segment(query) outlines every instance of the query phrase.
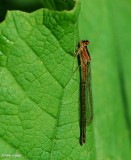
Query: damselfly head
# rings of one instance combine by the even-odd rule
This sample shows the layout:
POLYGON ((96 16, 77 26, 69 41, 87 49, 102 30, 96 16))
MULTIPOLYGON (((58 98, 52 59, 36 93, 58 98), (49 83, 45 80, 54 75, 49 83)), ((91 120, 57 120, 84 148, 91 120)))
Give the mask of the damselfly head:
POLYGON ((80 41, 82 42, 84 46, 86 46, 90 43, 89 42, 88 40, 82 40, 84 41, 80 41))
POLYGON ((81 40, 78 44, 78 48, 81 47, 82 48, 88 45, 89 43, 89 41, 87 40, 81 40))
POLYGON ((81 40, 78 44, 78 48, 82 47, 80 48, 82 48, 88 45, 89 43, 89 41, 87 40, 81 40))

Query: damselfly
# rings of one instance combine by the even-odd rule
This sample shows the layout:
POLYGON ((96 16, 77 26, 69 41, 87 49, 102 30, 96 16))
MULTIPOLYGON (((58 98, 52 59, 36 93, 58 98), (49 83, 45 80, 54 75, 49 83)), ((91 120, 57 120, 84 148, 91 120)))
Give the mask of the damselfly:
POLYGON ((81 71, 80 73, 81 77, 81 81, 80 85, 81 89, 80 97, 81 101, 80 120, 80 143, 83 144, 86 142, 86 125, 88 125, 92 122, 93 116, 92 96, 91 85, 91 71, 90 62, 91 60, 89 52, 87 46, 89 43, 89 41, 87 40, 82 40, 84 41, 80 41, 78 45, 78 50, 76 54, 78 56, 79 56, 81 71))

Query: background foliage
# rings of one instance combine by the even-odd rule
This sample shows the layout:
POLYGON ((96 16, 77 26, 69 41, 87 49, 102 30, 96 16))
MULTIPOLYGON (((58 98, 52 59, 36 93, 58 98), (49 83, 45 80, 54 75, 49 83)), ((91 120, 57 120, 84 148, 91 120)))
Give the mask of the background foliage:
POLYGON ((120 1, 116 0, 107 1, 99 0, 101 1, 93 0, 81 0, 82 4, 82 10, 81 8, 79 27, 81 39, 89 39, 91 42, 90 46, 90 50, 92 57, 92 74, 93 88, 94 110, 94 120, 95 138, 97 155, 97 159, 104 160, 109 159, 114 160, 122 160, 126 159, 129 160, 131 156, 130 154, 131 146, 131 102, 130 98, 131 94, 130 90, 131 88, 131 67, 130 63, 131 55, 131 33, 130 29, 131 27, 131 23, 130 19, 131 13, 130 6, 131 8, 131 1, 124 0, 120 1))

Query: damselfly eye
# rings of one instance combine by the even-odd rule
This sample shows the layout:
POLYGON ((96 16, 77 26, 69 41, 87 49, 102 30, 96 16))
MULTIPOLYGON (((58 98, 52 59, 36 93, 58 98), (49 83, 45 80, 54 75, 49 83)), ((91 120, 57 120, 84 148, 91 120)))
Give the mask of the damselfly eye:
POLYGON ((85 41, 85 44, 88 45, 89 43, 89 41, 85 41))

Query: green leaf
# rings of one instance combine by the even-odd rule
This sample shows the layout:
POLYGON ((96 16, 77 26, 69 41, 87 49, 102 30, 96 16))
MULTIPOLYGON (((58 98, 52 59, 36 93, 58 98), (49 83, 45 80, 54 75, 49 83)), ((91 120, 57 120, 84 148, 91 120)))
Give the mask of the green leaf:
POLYGON ((131 71, 130 67, 131 53, 130 55, 131 49, 130 41, 131 43, 131 38, 130 27, 131 29, 130 12, 131 2, 122 0, 122 1, 115 0, 107 1, 102 1, 92 0, 94 1, 86 0, 81 0, 82 4, 80 16, 79 27, 81 39, 87 39, 91 42, 89 48, 92 58, 92 77, 94 112, 94 127, 97 157, 98 160, 129 160, 131 156, 130 152, 131 150, 131 102, 130 98, 131 80, 131 71))
POLYGON ((80 133, 79 120, 79 96, 80 92, 79 87, 80 80, 79 79, 79 71, 74 72, 78 65, 77 59, 74 55, 75 50, 78 39, 78 32, 77 27, 80 4, 78 2, 73 10, 60 12, 56 11, 51 11, 47 9, 42 9, 32 13, 26 13, 18 11, 12 11, 8 12, 6 19, 0 26, 0 138, 0 159, 16 159, 16 156, 23 160, 27 159, 36 160, 57 160, 55 159, 91 160, 95 160, 95 152, 93 131, 93 127, 89 126, 87 129, 87 142, 85 145, 81 146, 79 142, 80 133))

